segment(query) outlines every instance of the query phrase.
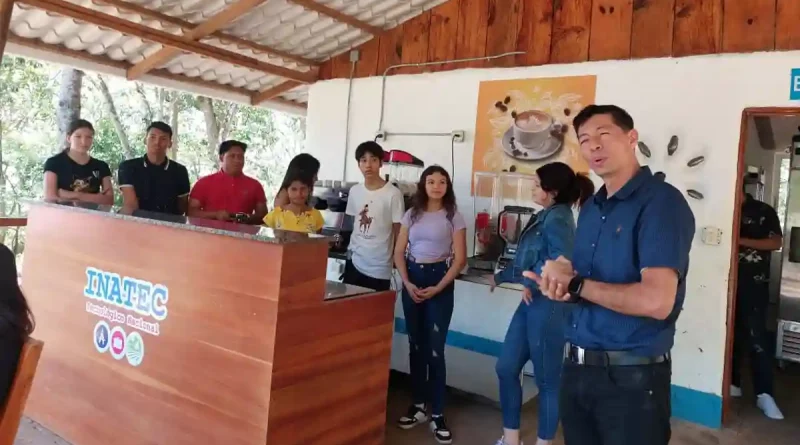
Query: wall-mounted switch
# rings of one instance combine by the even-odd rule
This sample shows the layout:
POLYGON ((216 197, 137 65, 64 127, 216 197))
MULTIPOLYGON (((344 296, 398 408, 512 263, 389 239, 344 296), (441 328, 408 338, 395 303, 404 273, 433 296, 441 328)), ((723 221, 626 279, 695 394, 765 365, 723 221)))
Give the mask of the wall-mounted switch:
POLYGON ((715 227, 708 226, 701 229, 701 239, 704 244, 711 245, 720 245, 722 240, 722 230, 715 227))

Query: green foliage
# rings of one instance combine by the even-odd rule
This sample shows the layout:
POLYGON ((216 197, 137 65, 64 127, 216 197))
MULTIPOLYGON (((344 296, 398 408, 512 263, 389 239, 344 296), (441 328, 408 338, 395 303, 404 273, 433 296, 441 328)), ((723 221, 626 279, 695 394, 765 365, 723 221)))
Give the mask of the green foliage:
MULTIPOLYGON (((187 166, 193 181, 218 169, 217 147, 211 147, 209 142, 233 138, 248 143, 246 173, 260 180, 271 199, 276 192, 289 160, 301 150, 304 133, 303 119, 270 110, 213 100, 214 118, 219 133, 210 135, 200 98, 191 94, 104 76, 122 132, 115 127, 115 118, 102 91, 100 79, 93 73, 86 73, 83 83, 81 116, 93 123, 96 130, 92 156, 107 162, 114 173, 126 157, 122 137, 129 142, 129 153, 135 156, 144 155, 144 130, 153 119, 172 123, 173 105, 177 111, 176 160, 187 166)), ((25 213, 23 200, 40 198, 43 194, 43 162, 55 153, 59 144, 56 111, 60 67, 20 57, 5 56, 0 67, 0 160, 3 164, 0 179, 0 215, 25 213)), ((4 234, 0 230, 0 241, 14 244, 15 251, 21 252, 24 247, 24 231, 12 231, 4 234)), ((117 204, 122 200, 117 190, 117 204)))

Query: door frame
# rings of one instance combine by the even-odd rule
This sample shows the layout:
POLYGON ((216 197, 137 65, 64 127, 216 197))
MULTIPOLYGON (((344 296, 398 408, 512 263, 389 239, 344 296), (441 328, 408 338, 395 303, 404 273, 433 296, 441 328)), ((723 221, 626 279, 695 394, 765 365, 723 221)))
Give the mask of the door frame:
MULTIPOLYGON (((721 393, 723 402, 722 419, 723 425, 730 420, 731 406, 730 388, 732 376, 732 355, 734 335, 738 265, 738 250, 741 208, 738 204, 734 207, 731 237, 732 241, 732 248, 730 261, 727 312, 726 316, 727 326, 722 389, 721 393)), ((738 151, 736 186, 734 190, 736 197, 740 192, 743 182, 743 176, 745 168, 745 154, 748 137, 748 119, 757 116, 800 116, 800 107, 749 107, 742 111, 740 127, 740 137, 738 151)))

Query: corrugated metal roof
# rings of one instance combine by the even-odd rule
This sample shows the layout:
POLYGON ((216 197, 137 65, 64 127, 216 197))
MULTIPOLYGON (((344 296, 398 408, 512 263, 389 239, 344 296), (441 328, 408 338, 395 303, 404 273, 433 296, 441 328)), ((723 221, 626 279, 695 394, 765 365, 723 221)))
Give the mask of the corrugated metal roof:
MULTIPOLYGON (((63 64, 65 58, 82 68, 85 63, 107 65, 118 74, 161 50, 164 46, 131 33, 125 34, 110 27, 100 26, 95 19, 84 20, 54 12, 53 6, 78 5, 93 14, 101 13, 175 36, 179 36, 212 18, 216 14, 236 4, 240 0, 30 0, 18 0, 12 15, 8 51, 16 52, 25 47, 39 54, 52 53, 63 64)), ((198 40, 203 44, 308 76, 316 73, 315 65, 374 38, 371 33, 323 13, 313 10, 315 5, 301 6, 306 0, 266 0, 220 28, 214 33, 198 40)), ((162 63, 143 80, 162 79, 189 91, 197 92, 202 87, 222 90, 230 94, 226 98, 243 101, 254 94, 274 87, 288 81, 286 77, 187 51, 182 51, 162 63)), ((447 0, 316 0, 316 4, 329 8, 376 28, 389 29, 447 0)), ((275 97, 267 106, 276 105, 303 107, 307 100, 307 85, 302 84, 275 97)))

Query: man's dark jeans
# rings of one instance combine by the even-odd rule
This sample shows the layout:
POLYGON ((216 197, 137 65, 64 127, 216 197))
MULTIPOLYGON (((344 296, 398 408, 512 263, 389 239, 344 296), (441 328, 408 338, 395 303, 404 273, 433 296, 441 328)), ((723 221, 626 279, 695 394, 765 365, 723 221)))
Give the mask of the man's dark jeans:
POLYGON ((345 269, 342 278, 343 283, 358 286, 377 291, 388 291, 391 287, 391 280, 387 279, 380 279, 369 276, 362 273, 355 267, 351 260, 347 260, 345 264, 345 269))
POLYGON ((670 417, 671 413, 671 366, 670 362, 640 366, 593 366, 577 365, 567 360, 564 365, 562 378, 560 407, 566 445, 667 445, 671 437, 670 417))
POLYGON ((751 276, 744 276, 740 275, 737 284, 737 296, 734 332, 734 343, 732 359, 732 384, 741 388, 741 356, 745 351, 749 352, 755 395, 766 394, 772 395, 773 389, 773 359, 768 346, 769 339, 767 333, 766 326, 767 310, 769 302, 769 283, 764 281, 757 281, 751 276))

